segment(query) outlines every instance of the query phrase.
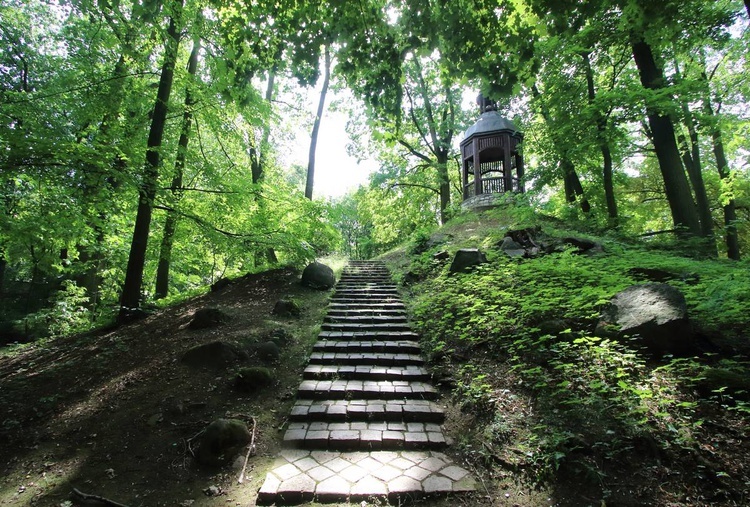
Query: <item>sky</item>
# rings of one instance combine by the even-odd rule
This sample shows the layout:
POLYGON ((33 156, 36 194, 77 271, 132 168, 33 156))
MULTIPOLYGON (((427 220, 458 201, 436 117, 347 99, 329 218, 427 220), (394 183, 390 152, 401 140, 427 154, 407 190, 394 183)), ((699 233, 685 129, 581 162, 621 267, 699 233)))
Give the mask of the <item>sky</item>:
MULTIPOLYGON (((355 100, 347 90, 337 90, 331 87, 327 93, 326 106, 321 122, 317 144, 313 193, 314 198, 326 197, 331 198, 341 197, 361 185, 367 185, 370 174, 379 168, 378 163, 372 159, 360 162, 347 154, 346 147, 350 142, 350 137, 346 131, 347 113, 331 109, 331 102, 355 100)), ((306 168, 308 164, 312 120, 317 109, 321 84, 316 87, 302 91, 302 102, 299 106, 305 110, 293 114, 308 116, 309 122, 298 121, 292 137, 286 141, 286 153, 282 155, 283 164, 287 166, 294 164, 298 164, 306 168)))

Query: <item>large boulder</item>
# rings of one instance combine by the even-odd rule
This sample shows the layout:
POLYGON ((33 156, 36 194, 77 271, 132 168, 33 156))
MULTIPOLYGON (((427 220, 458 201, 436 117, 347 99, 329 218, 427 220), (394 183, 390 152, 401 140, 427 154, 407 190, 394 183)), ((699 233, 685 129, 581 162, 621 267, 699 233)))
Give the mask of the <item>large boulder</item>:
POLYGON ((474 267, 487 262, 485 254, 475 247, 471 249, 461 249, 457 251, 450 267, 450 273, 467 272, 474 267))
POLYGON ((238 361, 246 356, 238 347, 230 343, 218 341, 208 343, 196 346, 186 351, 180 360, 187 365, 196 368, 201 368, 220 369, 238 361))
POLYGON ((239 451, 251 441, 251 434, 244 422, 233 419, 217 419, 207 426, 200 440, 200 444, 195 455, 197 460, 203 465, 217 466, 231 461, 239 451))
POLYGON ((688 318, 686 301, 683 294, 677 289, 669 285, 660 283, 648 283, 629 287, 615 295, 606 309, 602 312, 596 331, 597 335, 621 339, 633 337, 653 353, 682 355, 690 352, 694 347, 693 332, 688 318))
POLYGON ((333 287, 335 283, 335 276, 333 270, 328 266, 318 262, 313 262, 305 268, 302 274, 301 281, 302 285, 316 289, 323 290, 327 290, 333 287))

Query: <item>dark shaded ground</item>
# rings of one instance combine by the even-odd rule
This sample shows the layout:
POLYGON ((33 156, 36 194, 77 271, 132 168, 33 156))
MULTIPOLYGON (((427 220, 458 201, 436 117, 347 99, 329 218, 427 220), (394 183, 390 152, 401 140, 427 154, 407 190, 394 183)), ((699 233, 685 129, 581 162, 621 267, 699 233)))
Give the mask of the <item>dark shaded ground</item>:
MULTIPOLYGON (((250 504, 278 447, 279 429, 283 424, 324 311, 328 293, 301 288, 298 274, 290 270, 280 270, 243 277, 225 288, 163 310, 139 322, 110 331, 56 340, 43 347, 31 347, 0 356, 0 505, 65 505, 73 488, 130 505, 192 505, 236 502, 250 504), (283 327, 295 337, 282 351, 279 361, 269 365, 277 374, 277 383, 260 393, 246 394, 232 388, 233 373, 240 363, 221 370, 194 370, 180 363, 177 358, 190 347, 219 339, 242 344, 264 341, 270 331, 283 327), (238 473, 229 466, 222 469, 203 469, 194 462, 185 443, 214 419, 229 416, 249 421, 251 416, 257 417, 257 454, 248 464, 249 479, 237 486, 238 473), (208 306, 222 308, 232 320, 214 329, 192 330, 187 328, 195 311, 208 306), (272 317, 271 312, 277 299, 290 296, 302 302, 303 314, 300 319, 272 317), (224 493, 218 498, 208 498, 203 491, 215 485, 224 493)), ((241 365, 264 364, 257 358, 251 357, 241 365)))

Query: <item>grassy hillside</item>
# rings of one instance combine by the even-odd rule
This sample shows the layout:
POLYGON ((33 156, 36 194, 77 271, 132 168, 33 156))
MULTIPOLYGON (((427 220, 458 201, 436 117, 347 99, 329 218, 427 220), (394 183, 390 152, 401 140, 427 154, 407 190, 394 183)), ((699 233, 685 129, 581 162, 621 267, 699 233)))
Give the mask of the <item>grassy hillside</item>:
POLYGON ((693 258, 663 240, 638 241, 587 234, 582 226, 534 216, 524 209, 509 208, 461 215, 440 230, 416 236, 411 243, 382 256, 402 285, 414 321, 439 382, 445 388, 452 415, 450 425, 459 452, 483 474, 490 497, 507 497, 518 505, 643 505, 746 505, 750 500, 750 449, 748 445, 748 325, 750 318, 750 286, 747 263, 693 258), (684 293, 698 341, 694 353, 686 357, 649 354, 635 341, 606 339, 593 334, 601 311, 618 291, 657 275, 684 293), (593 240, 603 247, 597 253, 580 256, 574 246, 534 258, 511 258, 497 247, 507 231, 541 227, 539 234, 550 239, 568 237, 593 240), (467 274, 451 274, 448 269, 456 249, 480 247, 489 261, 467 274), (548 494, 537 498, 529 493, 540 488, 548 494), (437 252, 447 252, 442 261, 434 257, 437 252))

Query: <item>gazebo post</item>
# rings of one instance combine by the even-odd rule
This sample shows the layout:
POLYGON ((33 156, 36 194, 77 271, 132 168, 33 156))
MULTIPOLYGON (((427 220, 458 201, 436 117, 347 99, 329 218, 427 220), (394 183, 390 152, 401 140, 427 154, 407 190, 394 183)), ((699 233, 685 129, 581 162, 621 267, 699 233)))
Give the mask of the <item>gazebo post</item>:
POLYGON ((472 147, 474 155, 474 180, 475 190, 474 195, 477 196, 483 193, 482 190, 481 158, 478 147, 478 141, 475 137, 472 142, 472 147))
POLYGON ((512 170, 511 151, 510 147, 512 143, 509 135, 507 141, 508 148, 503 150, 503 176, 504 184, 503 182, 504 191, 509 192, 513 190, 512 174, 512 170))

